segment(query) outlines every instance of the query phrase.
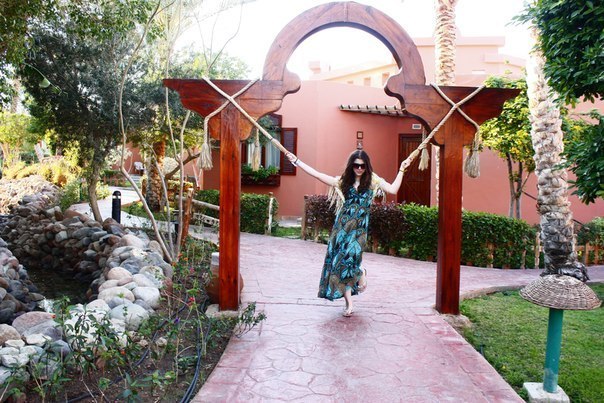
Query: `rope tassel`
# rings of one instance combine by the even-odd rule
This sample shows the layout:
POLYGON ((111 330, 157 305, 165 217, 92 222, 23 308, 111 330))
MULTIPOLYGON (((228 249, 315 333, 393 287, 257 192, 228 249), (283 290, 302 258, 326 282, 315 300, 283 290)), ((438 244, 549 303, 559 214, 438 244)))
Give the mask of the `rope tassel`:
POLYGON ((209 140, 206 135, 206 137, 201 147, 199 159, 199 167, 204 170, 210 170, 213 166, 211 152, 211 148, 209 144, 209 140))
MULTIPOLYGON (((232 100, 246 91, 258 80, 251 81, 245 86, 240 90, 234 94, 232 98, 227 96, 226 95, 227 101, 223 103, 220 107, 211 113, 207 115, 204 119, 203 127, 204 133, 204 142, 201 147, 199 159, 199 165, 201 169, 206 170, 212 169, 213 166, 211 154, 211 149, 209 141, 209 120, 216 115, 222 111, 232 100)), ((206 79, 207 83, 210 80, 206 79)))
POLYGON ((427 169, 429 165, 429 161, 430 157, 428 152, 427 147, 424 147, 421 152, 421 155, 419 163, 419 170, 423 171, 423 170, 427 169))
POLYGON ((477 131, 468 156, 466 159, 464 166, 464 170, 468 176, 472 178, 476 178, 480 176, 479 150, 480 146, 480 132, 478 129, 477 131))
MULTIPOLYGON (((420 160, 418 168, 422 171, 428 168, 430 156, 426 145, 422 148, 420 160)), ((426 134, 425 129, 422 129, 422 143, 426 138, 426 134)))
POLYGON ((253 171, 257 171, 260 167, 261 163, 261 148, 259 138, 259 133, 257 129, 254 130, 255 136, 254 143, 252 160, 251 167, 253 171))

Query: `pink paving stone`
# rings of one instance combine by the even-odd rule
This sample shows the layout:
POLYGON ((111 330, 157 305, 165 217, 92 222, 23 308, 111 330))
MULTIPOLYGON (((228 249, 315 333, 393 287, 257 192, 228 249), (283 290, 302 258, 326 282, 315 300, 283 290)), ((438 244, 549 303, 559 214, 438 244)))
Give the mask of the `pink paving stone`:
MULTIPOLYGON (((257 312, 263 310, 268 317, 262 325, 239 339, 233 337, 220 362, 195 398, 194 402, 247 402, 284 401, 311 403, 316 402, 449 402, 523 402, 520 398, 486 361, 434 311, 436 275, 436 264, 368 253, 364 254, 363 263, 369 274, 369 289, 354 299, 356 313, 350 318, 341 317, 343 300, 332 302, 316 298, 318 282, 326 246, 305 241, 241 234, 241 272, 248 287, 243 288, 242 303, 257 302, 257 312), (240 383, 226 384, 226 380, 240 383)), ((540 270, 504 270, 461 267, 461 295, 478 295, 484 290, 502 289, 522 286, 539 277, 540 270)), ((589 269, 590 277, 595 281, 604 281, 604 265, 589 269)))
POLYGON ((211 382, 218 384, 233 384, 238 385, 243 379, 246 374, 247 369, 237 368, 228 368, 224 367, 217 371, 213 371, 210 375, 211 382))
POLYGON ((338 375, 332 374, 319 375, 315 376, 311 382, 310 381, 309 387, 314 393, 327 396, 333 395, 337 395, 339 390, 345 387, 347 383, 346 380, 349 374, 343 373, 338 375))

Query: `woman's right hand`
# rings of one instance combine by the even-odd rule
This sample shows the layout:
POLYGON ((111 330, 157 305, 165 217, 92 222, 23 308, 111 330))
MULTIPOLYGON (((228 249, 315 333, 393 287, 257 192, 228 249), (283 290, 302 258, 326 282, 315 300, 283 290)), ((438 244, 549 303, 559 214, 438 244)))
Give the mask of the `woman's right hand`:
POLYGON ((292 164, 296 163, 296 162, 298 159, 298 157, 292 153, 287 153, 286 156, 292 164))

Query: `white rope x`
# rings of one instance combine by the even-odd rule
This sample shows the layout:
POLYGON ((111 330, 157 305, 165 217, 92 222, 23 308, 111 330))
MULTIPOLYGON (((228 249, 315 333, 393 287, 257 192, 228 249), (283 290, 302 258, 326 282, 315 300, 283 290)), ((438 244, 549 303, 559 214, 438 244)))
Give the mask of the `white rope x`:
MULTIPOLYGON (((205 81, 228 101, 220 107, 218 112, 224 108, 229 102, 235 106, 260 132, 264 135, 278 148, 284 153, 287 154, 290 152, 283 146, 261 126, 257 122, 254 118, 249 115, 234 99, 223 91, 210 80, 206 77, 203 77, 204 82, 205 81)), ((249 84, 245 90, 251 86, 254 83, 258 80, 255 80, 249 84)), ((215 115, 217 113, 216 111, 212 113, 215 115)))
POLYGON ((436 84, 431 84, 440 95, 452 105, 452 107, 442 120, 438 123, 430 133, 420 144, 407 158, 405 161, 409 163, 413 162, 419 154, 427 145, 438 131, 456 110, 462 114, 467 119, 477 128, 479 128, 477 124, 463 112, 460 108, 463 104, 472 98, 484 88, 484 85, 479 87, 463 99, 457 103, 455 103, 446 96, 436 84))

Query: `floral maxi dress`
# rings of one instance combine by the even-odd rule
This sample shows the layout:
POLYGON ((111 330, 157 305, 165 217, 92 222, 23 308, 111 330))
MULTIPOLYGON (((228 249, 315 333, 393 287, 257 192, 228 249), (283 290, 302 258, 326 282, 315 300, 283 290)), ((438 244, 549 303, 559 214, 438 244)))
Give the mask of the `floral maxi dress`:
POLYGON ((320 281, 318 297, 332 300, 342 298, 347 288, 351 289, 353 295, 358 294, 358 283, 361 276, 361 270, 362 252, 366 246, 370 207, 374 194, 374 190, 370 188, 360 193, 352 186, 345 196, 342 208, 337 212, 334 224, 330 236, 320 281))

